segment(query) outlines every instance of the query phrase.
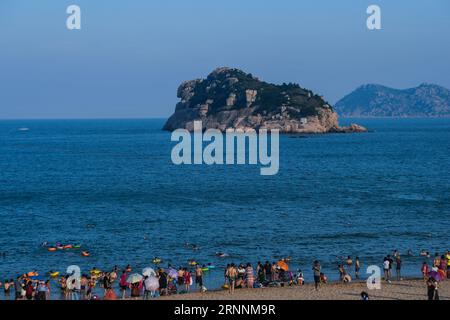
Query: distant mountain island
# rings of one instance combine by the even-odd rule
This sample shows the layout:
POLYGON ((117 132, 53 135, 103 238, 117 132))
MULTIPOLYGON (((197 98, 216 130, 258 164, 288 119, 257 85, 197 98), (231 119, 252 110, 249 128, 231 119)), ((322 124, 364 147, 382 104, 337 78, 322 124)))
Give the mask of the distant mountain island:
POLYGON ((277 129, 282 133, 318 133, 341 132, 362 132, 367 130, 362 127, 354 124, 347 127, 339 127, 338 117, 332 106, 321 97, 311 91, 292 83, 279 85, 271 84, 260 80, 252 75, 238 69, 226 68, 217 68, 205 78, 183 82, 178 89, 177 96, 182 100, 177 104, 175 112, 168 120, 163 129, 170 131, 178 129, 186 129, 193 132, 194 121, 202 121, 203 129, 218 129, 223 132, 229 128, 246 130, 250 128, 255 130, 266 129, 270 130, 277 129))
POLYGON ((440 86, 432 84, 422 84, 415 88, 400 90, 374 84, 368 84, 360 87, 336 103, 335 109, 340 116, 351 117, 450 117, 450 90, 440 86))

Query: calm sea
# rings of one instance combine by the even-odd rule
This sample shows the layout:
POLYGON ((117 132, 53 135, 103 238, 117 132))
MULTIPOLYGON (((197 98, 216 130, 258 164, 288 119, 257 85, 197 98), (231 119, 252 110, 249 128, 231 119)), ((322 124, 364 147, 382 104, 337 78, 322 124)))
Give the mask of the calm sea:
POLYGON ((450 247, 450 119, 404 119, 380 120, 358 119, 357 123, 367 126, 372 131, 364 134, 336 134, 302 137, 286 135, 280 138, 280 170, 277 176, 260 176, 259 166, 176 166, 172 164, 170 134, 160 130, 165 120, 94 120, 0 121, 0 258, 0 276, 2 280, 36 269, 42 274, 52 270, 64 272, 69 265, 79 265, 86 274, 93 266, 104 269, 131 264, 136 271, 152 265, 151 260, 155 255, 176 266, 185 265, 189 259, 216 265, 217 269, 206 274, 206 286, 211 289, 218 288, 223 280, 223 266, 228 263, 271 261, 284 256, 292 256, 291 269, 303 269, 307 280, 311 280, 311 261, 319 259, 330 278, 337 279, 336 263, 344 256, 360 256, 364 270, 368 264, 381 264, 383 257, 396 249, 403 253, 404 273, 412 276, 421 275, 419 251, 442 252, 450 247), (49 252, 40 246, 41 242, 56 243, 80 243, 92 256, 85 258, 76 250, 49 252), (195 252, 185 246, 185 242, 197 244, 201 249, 195 252), (215 252, 226 252, 230 257, 220 259, 215 252), (415 256, 407 257, 404 253, 411 249, 415 256))

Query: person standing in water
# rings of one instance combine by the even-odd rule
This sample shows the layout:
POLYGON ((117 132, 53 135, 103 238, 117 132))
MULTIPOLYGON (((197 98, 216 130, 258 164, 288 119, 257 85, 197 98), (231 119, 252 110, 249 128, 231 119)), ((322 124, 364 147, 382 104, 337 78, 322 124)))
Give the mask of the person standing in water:
POLYGON ((191 275, 187 268, 184 268, 184 273, 183 278, 185 287, 185 291, 187 294, 190 290, 191 280, 191 275))
POLYGON ((385 256, 383 263, 384 277, 385 281, 389 282, 390 284, 390 262, 388 258, 386 257, 385 256))
POLYGON ((197 264, 195 272, 195 276, 196 276, 195 280, 196 284, 196 288, 200 291, 202 291, 203 285, 203 272, 201 266, 198 264, 197 264))
POLYGON ((253 288, 254 284, 254 277, 252 265, 249 263, 247 263, 246 270, 246 279, 247 287, 249 288, 253 288))
POLYGON ((402 280, 401 275, 402 260, 401 259, 400 254, 398 254, 396 258, 396 271, 397 281, 401 281, 402 280))
POLYGON ((127 275, 126 270, 123 270, 121 275, 120 277, 119 284, 122 295, 121 296, 122 299, 125 299, 127 287, 129 286, 127 282, 127 275))
POLYGON ((227 278, 229 282, 229 292, 230 294, 234 294, 235 285, 237 277, 237 270, 233 262, 229 267, 226 272, 227 278))
POLYGON ((313 272, 314 277, 315 289, 317 291, 319 290, 320 282, 321 268, 320 264, 318 260, 315 260, 313 264, 312 270, 313 272))
POLYGON ((360 261, 358 255, 355 259, 355 278, 358 279, 360 278, 360 261))
POLYGON ((390 254, 387 257, 387 258, 389 262, 389 280, 393 279, 392 278, 392 268, 394 265, 394 258, 393 260, 390 254))
POLYGON ((5 297, 6 300, 10 300, 10 291, 12 283, 11 284, 9 280, 5 280, 3 285, 4 289, 4 293, 5 297))

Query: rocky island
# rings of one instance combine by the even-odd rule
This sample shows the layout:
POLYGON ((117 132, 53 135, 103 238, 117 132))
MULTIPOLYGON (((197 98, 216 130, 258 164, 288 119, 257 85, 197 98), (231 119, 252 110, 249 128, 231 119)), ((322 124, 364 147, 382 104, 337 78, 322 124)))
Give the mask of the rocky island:
POLYGON ((373 84, 369 84, 361 86, 335 104, 335 108, 341 116, 352 117, 450 117, 450 90, 437 85, 424 83, 417 87, 403 90, 391 88, 385 86, 373 84))
POLYGON ((175 112, 168 120, 163 129, 170 131, 178 129, 186 129, 193 132, 194 121, 202 121, 203 129, 218 129, 223 132, 229 128, 246 130, 251 129, 259 130, 264 129, 270 130, 277 129, 282 133, 331 133, 364 132, 368 130, 354 123, 348 127, 340 127, 338 121, 338 116, 331 105, 320 96, 307 89, 302 88, 297 84, 288 84, 276 85, 262 81, 257 78, 238 69, 224 68, 217 68, 205 79, 200 79, 183 82, 178 89, 177 95, 181 100, 176 106, 175 112))

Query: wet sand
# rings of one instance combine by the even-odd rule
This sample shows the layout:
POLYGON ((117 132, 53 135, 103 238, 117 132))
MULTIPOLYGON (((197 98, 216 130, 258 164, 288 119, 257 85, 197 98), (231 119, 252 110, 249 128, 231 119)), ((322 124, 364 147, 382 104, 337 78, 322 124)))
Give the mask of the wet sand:
MULTIPOLYGON (((353 282, 348 284, 336 283, 330 283, 322 286, 319 291, 314 291, 314 284, 309 284, 299 287, 287 287, 251 289, 237 289, 233 295, 229 294, 228 290, 216 291, 208 291, 205 293, 197 293, 183 294, 158 298, 166 300, 360 300, 360 293, 364 291, 368 292, 371 300, 427 300, 427 289, 425 281, 421 279, 419 280, 412 280, 394 281, 390 284, 386 282, 382 282, 381 290, 368 290, 365 282, 353 282)), ((441 300, 450 300, 450 279, 439 283, 439 295, 441 300)))

